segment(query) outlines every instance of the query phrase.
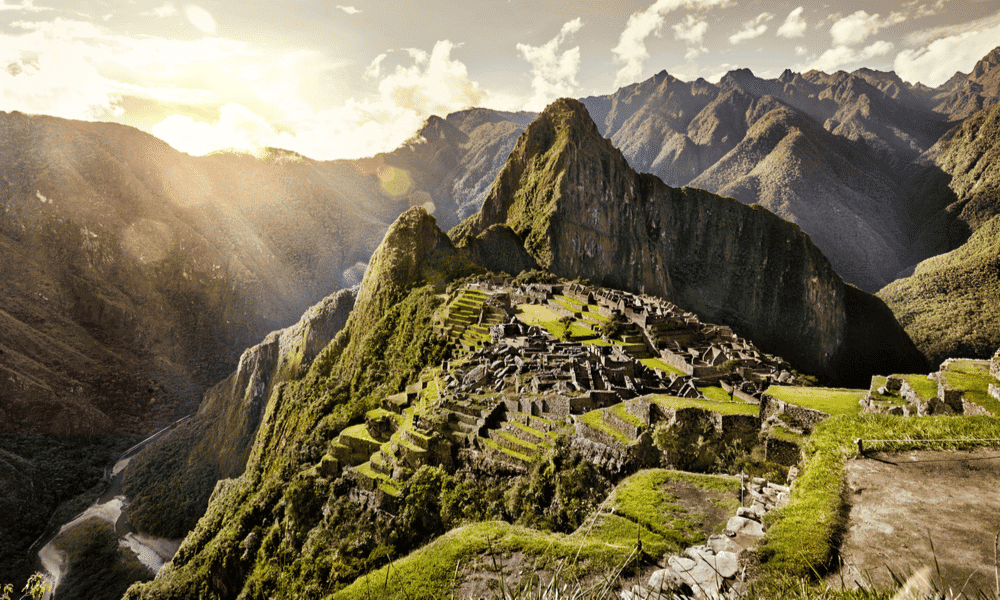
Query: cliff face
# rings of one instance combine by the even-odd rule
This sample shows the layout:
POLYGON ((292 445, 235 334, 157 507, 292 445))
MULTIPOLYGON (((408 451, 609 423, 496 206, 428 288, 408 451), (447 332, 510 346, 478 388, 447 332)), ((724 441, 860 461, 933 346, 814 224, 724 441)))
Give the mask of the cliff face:
POLYGON ((894 371, 923 368, 921 357, 891 315, 883 314, 871 324, 893 341, 850 337, 852 326, 848 290, 819 250, 798 227, 757 206, 748 206, 701 190, 669 188, 656 177, 634 173, 620 152, 601 136, 581 102, 561 99, 549 107, 524 133, 486 199, 482 211, 451 233, 460 246, 494 224, 507 223, 524 241, 525 248, 541 266, 567 278, 584 277, 601 285, 663 296, 699 314, 706 321, 726 323, 770 352, 778 353, 804 369, 842 380, 859 381, 880 370, 894 371), (847 356, 881 356, 880 363, 855 374, 842 367, 847 356))
POLYGON ((169 538, 181 537, 189 531, 203 512, 217 480, 239 476, 243 472, 268 399, 278 384, 299 378, 306 371, 319 353, 345 325, 354 305, 355 295, 352 290, 341 290, 308 309, 296 325, 271 333, 261 342, 242 353, 237 370, 207 391, 196 415, 141 452, 132 460, 126 473, 125 492, 130 499, 129 523, 138 530, 169 538))

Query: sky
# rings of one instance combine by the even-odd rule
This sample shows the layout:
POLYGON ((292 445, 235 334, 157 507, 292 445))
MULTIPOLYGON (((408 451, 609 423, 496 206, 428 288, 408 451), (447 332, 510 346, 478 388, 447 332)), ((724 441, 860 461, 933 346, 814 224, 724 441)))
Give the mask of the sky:
POLYGON ((969 73, 977 61, 1000 43, 1000 0, 843 0, 839 2, 714 0, 229 0, 0 0, 0 110, 127 124, 157 136, 178 149, 196 156, 227 148, 253 152, 267 146, 289 149, 314 159, 358 158, 393 149, 415 135, 427 118, 477 106, 514 111, 539 111, 555 98, 609 94, 664 70, 683 80, 718 81, 729 69, 748 68, 760 77, 775 78, 783 71, 894 70, 906 81, 938 86, 958 71, 969 73))

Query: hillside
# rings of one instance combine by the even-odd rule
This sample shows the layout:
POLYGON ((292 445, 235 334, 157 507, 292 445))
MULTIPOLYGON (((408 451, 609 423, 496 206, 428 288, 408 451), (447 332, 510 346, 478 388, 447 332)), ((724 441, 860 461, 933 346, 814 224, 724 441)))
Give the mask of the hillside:
POLYGON ((609 287, 667 297, 710 321, 729 325, 767 350, 786 357, 799 368, 833 378, 863 380, 876 371, 919 370, 923 360, 886 308, 877 300, 845 284, 802 230, 767 211, 690 188, 669 188, 656 177, 636 174, 609 141, 601 136, 582 103, 562 99, 549 107, 524 133, 479 212, 450 233, 460 247, 490 227, 506 223, 523 241, 525 250, 545 269, 567 278, 581 277, 609 287), (893 343, 872 345, 871 331, 893 343), (868 335, 861 335, 858 319, 866 319, 868 335))
POLYGON ((26 459, 39 477, 58 464, 64 472, 37 488, 36 501, 20 498, 28 508, 14 535, 9 519, 0 523, 3 568, 10 564, 8 548, 21 557, 59 505, 100 482, 104 467, 78 455, 104 456, 130 447, 138 434, 148 434, 195 410, 204 391, 233 371, 242 352, 272 330, 292 324, 310 304, 356 280, 349 270, 367 259, 405 203, 383 192, 376 173, 364 173, 345 163, 321 163, 276 150, 261 158, 222 154, 196 158, 178 152, 156 138, 124 126, 0 112, 0 366, 0 443, 15 465, 26 459), (63 436, 74 436, 72 460, 62 456, 68 444, 63 436))
POLYGON ((983 358, 991 356, 1000 343, 1000 307, 997 302, 1000 286, 1000 217, 993 217, 980 226, 967 242, 957 249, 921 262, 910 276, 897 280, 877 293, 897 316, 907 332, 933 363, 937 363, 951 356, 983 358))

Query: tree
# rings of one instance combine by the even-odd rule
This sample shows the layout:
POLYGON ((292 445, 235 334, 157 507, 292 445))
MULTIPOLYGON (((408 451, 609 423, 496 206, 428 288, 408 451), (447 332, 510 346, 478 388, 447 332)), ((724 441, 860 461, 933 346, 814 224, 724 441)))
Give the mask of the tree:
POLYGON ((725 381, 730 385, 729 398, 732 403, 734 394, 737 378, 736 376, 737 370, 741 365, 739 361, 730 359, 723 362, 718 368, 719 372, 723 374, 725 381))
MULTIPOLYGON (((45 580, 41 573, 37 572, 30 576, 22 590, 23 594, 20 598, 29 597, 35 600, 41 600, 50 589, 50 585, 45 580)), ((12 584, 6 584, 0 591, 0 600, 11 600, 14 588, 12 584)))
POLYGON ((569 341, 570 337, 570 328, 572 324, 575 320, 572 316, 567 315, 560 318, 558 322, 562 327, 561 339, 569 341))

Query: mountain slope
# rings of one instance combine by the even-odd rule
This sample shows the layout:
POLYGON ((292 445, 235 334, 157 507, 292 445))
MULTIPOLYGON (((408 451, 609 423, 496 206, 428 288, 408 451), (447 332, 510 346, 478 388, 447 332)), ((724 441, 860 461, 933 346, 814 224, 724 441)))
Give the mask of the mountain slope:
POLYGON ((856 314, 846 307, 857 302, 874 307, 881 303, 843 283, 802 230, 759 207, 751 207, 698 190, 669 188, 654 176, 636 174, 609 141, 602 137, 581 102, 561 99, 549 107, 523 134, 487 198, 480 213, 450 232, 460 247, 491 226, 505 223, 524 240, 524 247, 542 267, 566 278, 582 277, 609 287, 663 296, 711 321, 727 324, 768 351, 782 355, 802 368, 833 378, 858 381, 875 372, 923 368, 921 356, 886 309, 870 324, 882 337, 880 344, 850 334, 856 314))
POLYGON ((972 72, 966 76, 948 82, 951 86, 951 92, 933 109, 937 112, 945 114, 952 121, 964 119, 981 110, 989 107, 1000 101, 1000 47, 993 50, 977 63, 972 72))
POLYGON ((981 358, 989 358, 1000 345, 1000 275, 1000 215, 984 223, 959 249, 921 262, 910 277, 899 279, 877 293, 895 313, 908 333, 934 364, 954 356, 981 358))

